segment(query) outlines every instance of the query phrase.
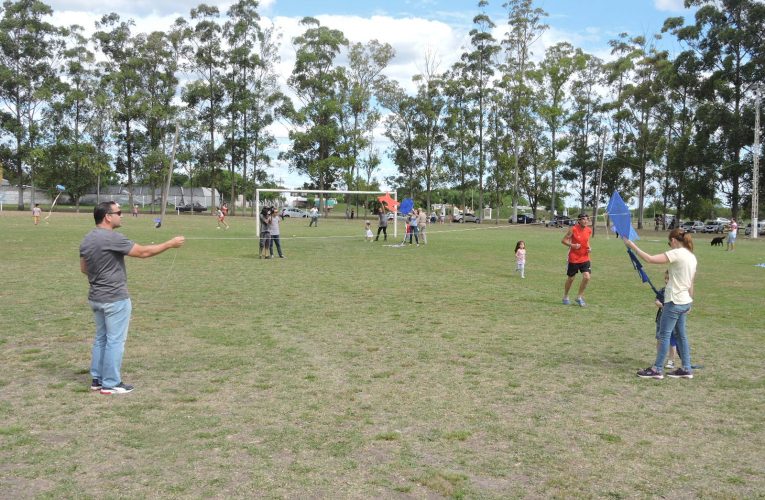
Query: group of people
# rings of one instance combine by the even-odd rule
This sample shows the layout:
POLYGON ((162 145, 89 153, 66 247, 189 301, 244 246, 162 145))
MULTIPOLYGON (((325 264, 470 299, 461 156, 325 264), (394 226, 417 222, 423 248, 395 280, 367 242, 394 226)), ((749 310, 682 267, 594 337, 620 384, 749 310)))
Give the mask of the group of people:
MULTIPOLYGON (((679 354, 682 366, 667 374, 673 378, 693 378, 690 350, 686 328, 686 319, 693 303, 694 283, 697 266, 697 260, 693 252, 693 241, 691 235, 679 228, 675 228, 670 231, 668 238, 669 251, 653 255, 646 253, 627 237, 622 235, 625 245, 636 253, 640 259, 652 264, 668 265, 665 275, 665 286, 657 296, 656 303, 659 309, 656 318, 656 357, 652 366, 638 371, 637 375, 642 378, 664 379, 664 368, 674 368, 674 348, 679 354), (669 353, 669 361, 665 365, 669 353)), ((569 292, 577 274, 582 273, 582 279, 575 302, 581 307, 585 307, 584 292, 591 278, 590 241, 592 231, 589 225, 589 217, 584 213, 579 215, 576 224, 568 230, 562 241, 562 245, 569 246, 567 276, 564 286, 563 305, 570 304, 569 292)), ((523 257, 525 263, 525 251, 523 257)))
MULTIPOLYGON (((124 257, 148 258, 185 244, 185 237, 177 236, 160 244, 144 245, 137 244, 115 230, 121 227, 122 211, 118 203, 110 201, 97 204, 93 213, 96 227, 84 237, 79 250, 81 272, 87 275, 89 283, 88 301, 93 312, 96 330, 91 352, 91 389, 105 395, 130 393, 134 387, 124 382, 121 376, 121 365, 133 305, 128 292, 124 257)), ((647 263, 666 265, 665 287, 657 298, 658 311, 656 321, 656 357, 653 365, 636 373, 641 378, 664 379, 665 359, 675 344, 682 366, 667 374, 674 378, 693 378, 690 350, 686 329, 686 319, 692 307, 697 260, 693 253, 693 242, 690 234, 676 228, 669 233, 668 244, 671 250, 653 255, 643 252, 634 242, 623 236, 623 242, 647 263)), ((564 290, 563 304, 570 304, 569 292, 577 273, 583 276, 575 302, 585 308, 584 293, 591 275, 590 248, 591 231, 587 214, 580 214, 576 225, 568 230, 561 243, 569 248, 567 275, 564 290)), ((272 258, 275 243, 279 257, 283 258, 279 236, 279 216, 273 207, 264 207, 260 214, 261 231, 260 254, 261 258, 272 258)), ((427 215, 421 210, 415 210, 409 217, 410 234, 418 242, 418 236, 424 236, 422 220, 427 215)), ((525 278, 526 246, 522 240, 515 245, 516 270, 525 278)), ((377 239, 381 231, 387 240, 387 215, 381 210, 377 239)), ((365 237, 371 241, 372 233, 370 223, 366 222, 365 237)), ((667 363, 666 368, 673 367, 673 363, 667 363)))
MULTIPOLYGON (((406 216, 406 223, 404 243, 409 242, 409 244, 415 243, 418 247, 422 238, 423 244, 427 244, 427 233, 428 217, 427 212, 423 209, 414 209, 406 216)), ((383 241, 387 241, 388 214, 384 207, 380 207, 377 211, 378 221, 378 227, 376 236, 374 236, 374 241, 378 241, 381 233, 383 234, 383 241)), ((372 241, 373 234, 371 228, 371 221, 365 221, 365 240, 372 241)))

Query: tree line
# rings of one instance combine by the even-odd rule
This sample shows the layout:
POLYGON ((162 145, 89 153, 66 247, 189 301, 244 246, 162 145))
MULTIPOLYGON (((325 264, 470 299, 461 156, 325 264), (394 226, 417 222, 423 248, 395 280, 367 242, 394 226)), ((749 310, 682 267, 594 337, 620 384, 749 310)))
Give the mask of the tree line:
POLYGON ((396 54, 391 45, 374 40, 352 44, 343 33, 309 17, 300 20, 305 32, 291 40, 297 56, 284 90, 278 76, 280 33, 260 19, 257 0, 240 0, 223 13, 216 7, 201 3, 163 32, 135 33, 134 22, 112 13, 101 18, 88 38, 81 26, 57 27, 50 23, 52 8, 38 0, 6 1, 0 10, 0 154, 7 178, 20 186, 19 209, 23 210, 23 184, 51 187, 62 183, 74 202, 95 186, 124 182, 130 194, 135 184, 160 187, 169 171, 173 146, 177 146, 172 183, 179 185, 210 186, 232 201, 241 195, 252 200, 256 187, 281 187, 266 168, 277 158, 308 178, 305 189, 379 190, 378 171, 385 153, 398 169, 385 183, 428 208, 441 201, 467 205, 467 192, 478 191, 478 207, 512 204, 514 219, 520 205, 530 205, 534 213, 562 211, 565 197, 573 197, 582 211, 601 205, 614 189, 637 202, 639 228, 648 199, 683 218, 707 218, 723 202, 737 218, 750 207, 753 181, 754 135, 754 93, 765 75, 765 4, 756 0, 685 0, 686 8, 695 7, 693 19, 669 18, 655 36, 622 34, 610 42, 611 58, 606 62, 564 41, 534 57, 534 47, 546 29, 546 13, 530 0, 506 0, 502 5, 502 22, 491 19, 488 0, 478 1, 468 44, 454 64, 442 71, 434 54, 425 54, 422 73, 414 77, 413 93, 383 73, 396 54), (277 120, 289 125, 289 143, 280 148, 272 129, 277 120), (683 49, 676 55, 662 49, 662 37, 677 41, 683 49), (375 146, 374 130, 382 130, 390 146, 382 153, 375 146))

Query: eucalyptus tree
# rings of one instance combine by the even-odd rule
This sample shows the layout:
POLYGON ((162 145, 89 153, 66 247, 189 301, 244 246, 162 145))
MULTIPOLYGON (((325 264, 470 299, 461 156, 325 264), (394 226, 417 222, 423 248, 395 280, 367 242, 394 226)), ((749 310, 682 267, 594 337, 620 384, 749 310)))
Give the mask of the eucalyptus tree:
MULTIPOLYGON (((189 106, 195 108, 198 116, 206 125, 208 135, 204 165, 208 171, 212 196, 214 196, 217 184, 219 167, 222 162, 222 151, 216 139, 216 132, 222 127, 221 122, 224 117, 224 109, 225 90, 223 84, 224 56, 222 46, 222 28, 218 22, 219 10, 216 6, 201 4, 191 10, 190 15, 193 25, 186 28, 189 34, 188 41, 189 63, 188 68, 196 75, 196 79, 189 83, 184 90, 183 99, 189 106)), ((178 20, 175 28, 182 31, 185 27, 185 20, 178 20)), ((211 205, 218 205, 220 200, 211 200, 211 205)))
POLYGON ((294 38, 293 42, 297 48, 295 65, 287 83, 295 93, 300 104, 299 108, 290 112, 288 117, 298 126, 288 134, 293 143, 291 149, 279 156, 289 162, 294 169, 308 176, 320 190, 330 188, 348 161, 343 152, 343 143, 340 128, 340 117, 342 110, 341 89, 346 77, 342 67, 335 65, 335 59, 348 42, 342 32, 322 26, 318 20, 306 16, 299 23, 307 29, 302 35, 294 38))
POLYGON ((501 81, 502 88, 507 95, 508 122, 513 135, 513 160, 514 164, 513 187, 513 206, 512 221, 517 222, 519 175, 519 152, 524 128, 529 122, 525 119, 530 115, 527 111, 531 93, 527 71, 530 65, 531 47, 549 27, 541 21, 547 14, 543 9, 533 7, 533 0, 509 0, 502 5, 507 11, 507 21, 508 29, 501 43, 504 50, 504 61, 501 67, 503 74, 501 81))
MULTIPOLYGON (((352 123, 345 127, 349 142, 349 151, 352 161, 349 162, 345 178, 348 189, 354 189, 353 185, 359 177, 361 166, 359 162, 359 151, 366 149, 373 141, 373 130, 382 117, 371 100, 379 94, 385 84, 386 78, 382 73, 395 55, 393 47, 387 43, 382 43, 377 40, 372 40, 365 44, 357 43, 351 44, 348 53, 348 65, 346 73, 345 92, 346 97, 344 106, 347 110, 344 115, 350 117, 352 123)), ((367 167, 375 163, 367 163, 367 167)), ((372 161, 373 156, 367 158, 372 161)))
POLYGON ((445 100, 443 127, 445 137, 441 158, 446 170, 448 177, 456 186, 460 193, 462 207, 466 206, 467 189, 477 172, 476 160, 477 156, 477 136, 473 133, 477 119, 475 108, 471 107, 468 92, 469 85, 467 81, 468 75, 464 62, 459 61, 442 77, 442 90, 445 100))
POLYGON ((693 24, 684 25, 684 18, 670 18, 665 22, 664 30, 672 32, 688 50, 696 53, 702 63, 700 74, 704 88, 709 90, 707 104, 718 109, 705 111, 705 115, 713 119, 718 131, 714 138, 714 144, 725 152, 721 171, 722 189, 728 196, 734 218, 739 216, 742 197, 742 182, 748 174, 741 158, 753 140, 751 118, 748 114, 747 99, 753 97, 754 89, 765 79, 765 44, 763 40, 763 27, 765 23, 765 4, 758 0, 685 0, 686 7, 698 7, 693 24))
POLYGON ((612 144, 607 148, 611 153, 605 159, 601 182, 603 193, 611 193, 617 190, 625 196, 631 196, 634 189, 634 183, 631 177, 624 175, 624 169, 629 165, 634 164, 633 152, 627 143, 626 138, 628 125, 631 115, 626 106, 626 90, 631 83, 636 59, 641 56, 642 52, 633 46, 628 33, 620 33, 617 39, 610 40, 611 54, 615 59, 604 64, 604 71, 605 83, 611 91, 611 97, 602 105, 607 118, 609 134, 612 144))
MULTIPOLYGON (((280 89, 276 69, 279 59, 280 37, 273 26, 264 25, 257 10, 258 4, 257 0, 239 0, 227 11, 228 19, 223 28, 223 33, 228 47, 225 57, 229 72, 226 77, 226 88, 228 95, 228 147, 230 151, 230 178, 236 180, 235 172, 240 169, 243 185, 239 188, 239 192, 254 194, 255 189, 267 178, 266 169, 258 167, 269 165, 270 158, 266 151, 277 143, 269 128, 279 116, 286 98, 280 89)), ((238 185, 232 181, 230 199, 235 199, 238 185)), ((236 204, 231 208, 236 211, 236 204)))
POLYGON ((49 6, 37 0, 19 0, 15 2, 5 1, 0 9, 2 16, 0 20, 0 137, 7 136, 12 144, 9 153, 12 166, 11 176, 18 184, 18 210, 24 210, 23 192, 25 180, 25 166, 29 168, 30 177, 34 177, 33 151, 39 147, 42 112, 48 101, 52 88, 58 82, 53 64, 61 43, 60 30, 46 20, 53 13, 49 6))
POLYGON ((416 99, 407 95, 396 81, 388 81, 382 90, 379 97, 380 105, 390 111, 384 120, 385 136, 390 140, 391 145, 388 151, 389 156, 397 167, 399 175, 392 179, 390 183, 398 188, 413 193, 417 191, 416 182, 420 175, 420 160, 415 151, 415 122, 418 111, 416 99))
POLYGON ((191 189, 190 199, 187 201, 183 198, 182 202, 194 203, 193 191, 195 184, 195 179, 200 170, 200 165, 203 165, 206 154, 206 146, 204 141, 205 131, 204 123, 198 117, 194 108, 189 107, 182 110, 178 118, 179 130, 178 144, 176 154, 176 161, 179 166, 188 175, 188 185, 191 189))
POLYGON ((625 139, 630 143, 633 156, 629 164, 636 180, 638 191, 638 208, 637 227, 642 230, 643 222, 649 165, 658 165, 661 152, 659 148, 663 134, 659 121, 659 115, 663 97, 660 76, 663 69, 669 64, 666 52, 656 50, 645 37, 639 36, 631 39, 633 53, 637 55, 634 61, 634 70, 632 74, 632 81, 625 86, 623 108, 628 114, 626 133, 625 139))
MULTIPOLYGON (((144 112, 140 119, 146 136, 146 153, 142 163, 142 181, 156 188, 163 186, 171 161, 170 155, 172 149, 178 111, 177 106, 173 103, 178 87, 179 58, 182 50, 179 39, 170 37, 163 32, 153 32, 147 35, 142 34, 136 37, 136 49, 140 67, 139 72, 142 84, 144 103, 142 107, 144 112)), ((152 200, 157 198, 152 194, 152 200)))
MULTIPOLYGON (((678 219, 685 218, 686 214, 698 218, 704 216, 693 211, 694 198, 699 195, 710 198, 714 197, 714 182, 709 182, 715 178, 714 165, 703 165, 699 163, 695 135, 705 130, 696 126, 701 94, 700 68, 702 64, 697 55, 690 51, 684 51, 662 70, 660 77, 664 96, 660 109, 660 119, 664 132, 665 170, 659 179, 661 190, 662 213, 667 213, 670 205, 676 207, 678 219), (702 185, 697 181, 704 179, 702 185), (697 174, 704 171, 702 177, 697 174)), ((662 226, 666 223, 663 219, 662 226)))
POLYGON ((137 54, 136 39, 131 33, 132 20, 122 21, 115 12, 102 17, 96 24, 96 31, 93 36, 96 44, 106 58, 99 63, 101 77, 113 100, 112 106, 117 149, 116 172, 127 176, 127 185, 129 196, 129 204, 133 204, 133 190, 139 155, 144 141, 143 132, 140 127, 141 119, 144 115, 146 102, 141 74, 142 62, 137 54))
MULTIPOLYGON (((227 146, 229 150, 229 159, 228 166, 231 183, 230 199, 235 201, 237 193, 236 172, 240 169, 246 180, 249 143, 249 125, 251 97, 249 81, 259 64, 257 49, 261 37, 260 16, 257 11, 258 2, 254 0, 240 0, 231 6, 227 13, 228 19, 223 27, 223 33, 228 47, 224 54, 227 70, 224 79, 224 85, 228 96, 226 110, 229 117, 227 125, 227 146)), ((232 208, 236 210, 235 202, 232 208)))
POLYGON ((598 168, 599 152, 599 143, 593 139, 601 128, 603 118, 601 110, 602 98, 599 93, 599 87, 602 82, 602 61, 594 56, 586 55, 584 65, 576 72, 571 87, 571 114, 568 124, 569 135, 571 139, 571 154, 565 168, 561 172, 562 177, 575 185, 582 212, 593 197, 594 175, 598 168))
POLYGON ((519 142, 518 161, 520 168, 519 182, 534 216, 536 218, 540 207, 545 201, 549 201, 550 185, 547 175, 550 156, 545 152, 550 150, 550 139, 544 132, 542 124, 537 121, 531 121, 523 129, 523 137, 519 142))
POLYGON ((252 162, 252 178, 251 193, 254 199, 254 191, 259 183, 265 182, 267 175, 265 167, 269 165, 271 160, 268 150, 276 145, 277 141, 270 129, 271 125, 289 109, 289 100, 280 89, 276 67, 279 61, 279 38, 274 26, 261 29, 255 58, 258 64, 254 66, 250 77, 247 98, 248 105, 243 115, 243 141, 247 146, 244 152, 243 165, 243 178, 247 179, 247 166, 248 160, 252 162))
POLYGON ((414 100, 415 109, 413 127, 414 136, 413 147, 416 159, 416 163, 422 167, 421 176, 412 179, 412 185, 415 189, 412 193, 413 199, 420 186, 420 179, 424 182, 425 199, 426 207, 429 212, 431 204, 431 191, 440 174, 437 161, 444 139, 442 120, 445 106, 444 98, 441 92, 441 76, 437 72, 438 63, 432 54, 426 54, 424 72, 413 77, 413 81, 419 85, 414 100))
MULTIPOLYGON (((486 13, 485 8, 488 4, 488 0, 479 0, 478 5, 481 12, 473 18, 474 28, 469 32, 472 51, 463 53, 462 60, 468 73, 468 83, 472 100, 475 104, 477 113, 478 159, 479 212, 478 217, 483 220, 483 206, 484 178, 486 169, 484 141, 484 133, 487 126, 490 83, 495 71, 494 58, 501 49, 492 34, 492 29, 497 27, 486 13)), ((494 164, 498 166, 496 159, 494 164)))
POLYGON ((570 80, 576 72, 585 67, 586 58, 580 49, 576 49, 567 42, 561 42, 548 48, 544 59, 533 73, 537 86, 535 105, 537 113, 546 126, 546 130, 550 135, 549 166, 551 174, 551 210, 554 214, 556 207, 556 181, 557 167, 559 163, 558 155, 567 149, 571 138, 565 132, 565 127, 570 117, 571 111, 568 105, 569 97, 567 93, 570 80))
POLYGON ((88 191, 97 180, 97 173, 93 166, 98 159, 98 153, 93 144, 88 140, 87 131, 98 110, 94 104, 94 98, 99 86, 95 69, 95 57, 88 44, 88 39, 83 36, 83 28, 77 25, 62 30, 66 45, 62 49, 60 71, 61 79, 52 94, 45 112, 48 137, 46 178, 50 187, 60 184, 66 185, 68 194, 78 207, 80 197, 88 191))
POLYGON ((112 107, 113 95, 105 80, 96 68, 95 72, 96 86, 90 98, 92 109, 92 116, 86 127, 86 132, 90 142, 94 148, 94 155, 88 158, 88 166, 96 177, 96 199, 100 204, 100 189, 103 179, 109 183, 117 180, 116 172, 112 170, 111 165, 112 156, 108 152, 112 150, 114 140, 112 133, 114 118, 114 112, 112 107))

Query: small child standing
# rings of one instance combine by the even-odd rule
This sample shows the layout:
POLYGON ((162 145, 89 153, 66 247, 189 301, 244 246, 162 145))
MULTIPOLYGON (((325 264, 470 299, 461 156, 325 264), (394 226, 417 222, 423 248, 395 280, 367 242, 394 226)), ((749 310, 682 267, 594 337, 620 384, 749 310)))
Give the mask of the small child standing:
MULTIPOLYGON (((659 342, 661 318, 663 309, 663 303, 666 286, 669 280, 669 271, 666 269, 664 276, 665 287, 659 290, 655 303, 658 309, 656 316, 656 328, 657 350, 658 351, 660 347, 660 340, 659 342)), ((673 330, 670 340, 670 348, 666 368, 671 369, 675 368, 674 360, 677 353, 677 343, 675 334, 673 330)))
POLYGON ((39 208, 39 203, 36 203, 33 209, 32 208, 32 213, 34 224, 35 226, 39 224, 40 219, 42 211, 40 207, 39 208))
POLYGON ((373 241, 374 236, 373 233, 371 229, 371 225, 370 221, 365 221, 365 237, 366 241, 370 242, 373 241))
POLYGON ((525 241, 521 240, 517 242, 515 249, 516 267, 516 272, 521 272, 521 278, 525 280, 525 272, 526 254, 525 241))

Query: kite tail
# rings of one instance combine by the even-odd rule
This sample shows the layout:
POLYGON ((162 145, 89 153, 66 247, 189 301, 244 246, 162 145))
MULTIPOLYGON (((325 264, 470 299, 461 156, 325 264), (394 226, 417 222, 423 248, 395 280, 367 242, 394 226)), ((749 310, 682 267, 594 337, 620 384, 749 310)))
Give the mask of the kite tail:
POLYGON ((55 206, 58 199, 62 193, 60 191, 54 200, 50 208, 49 213, 49 214, 43 219, 47 221, 50 217, 52 213, 52 211, 55 206))

